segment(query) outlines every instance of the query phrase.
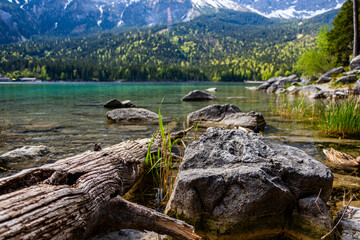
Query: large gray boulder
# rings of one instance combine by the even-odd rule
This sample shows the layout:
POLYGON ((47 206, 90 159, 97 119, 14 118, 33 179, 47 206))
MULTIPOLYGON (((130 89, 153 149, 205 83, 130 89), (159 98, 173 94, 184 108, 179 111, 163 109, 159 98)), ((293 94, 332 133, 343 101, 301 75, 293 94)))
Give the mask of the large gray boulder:
POLYGON ((347 75, 354 75, 355 73, 355 75, 360 73, 360 70, 354 70, 349 72, 345 72, 342 74, 346 76, 347 75))
POLYGON ((321 90, 323 91, 320 91, 311 96, 314 99, 324 99, 328 98, 332 96, 332 93, 329 91, 321 90))
POLYGON ((315 82, 318 84, 327 83, 331 81, 332 80, 331 77, 329 77, 322 75, 324 76, 322 76, 315 82))
POLYGON ((258 89, 260 91, 265 91, 268 93, 274 93, 278 91, 280 89, 284 89, 289 85, 291 85, 295 83, 299 83, 300 81, 300 77, 299 79, 296 75, 292 75, 288 77, 281 77, 283 76, 277 77, 275 77, 270 79, 266 82, 259 86, 258 89))
POLYGON ((288 77, 282 77, 277 81, 279 89, 280 88, 286 88, 287 85, 291 85, 291 84, 300 82, 300 77, 299 79, 296 75, 292 75, 288 77))
POLYGON ((350 70, 355 70, 360 68, 360 55, 357 56, 351 60, 350 65, 350 70))
POLYGON ((237 239, 260 239, 265 236, 269 239, 282 235, 287 235, 297 239, 301 236, 307 236, 303 239, 318 239, 325 234, 330 231, 331 218, 316 220, 320 214, 317 208, 308 205, 320 194, 318 205, 323 208, 324 214, 328 214, 328 207, 324 204, 328 201, 332 189, 333 175, 328 168, 299 149, 266 140, 261 134, 248 133, 238 130, 229 130, 213 128, 209 128, 204 135, 187 147, 174 189, 166 208, 166 213, 172 216, 176 215, 194 224, 198 224, 214 234, 236 234, 237 239))
POLYGON ((259 91, 266 91, 271 85, 271 83, 267 82, 266 82, 262 84, 256 89, 259 91))
POLYGON ((321 91, 321 89, 317 87, 312 85, 307 85, 309 86, 304 86, 300 88, 299 89, 298 94, 306 96, 314 96, 317 92, 321 91))
MULTIPOLYGON (((352 207, 350 205, 344 215, 344 217, 341 222, 341 226, 342 230, 341 237, 342 240, 349 240, 360 239, 360 208, 352 207)), ((342 210, 338 213, 338 218, 340 218, 346 209, 345 205, 342 210)))
POLYGON ((353 89, 356 91, 360 91, 360 79, 358 80, 357 81, 353 89))
MULTIPOLYGON (((299 79, 301 80, 299 84, 300 85, 306 85, 310 84, 310 80, 311 82, 310 78, 308 78, 304 76, 303 76, 299 79)), ((313 77, 312 75, 311 77, 313 77)))
POLYGON ((342 67, 335 68, 329 71, 322 75, 324 77, 331 77, 335 74, 339 74, 344 72, 344 70, 345 72, 344 67, 340 66, 342 67))
POLYGON ((348 76, 344 76, 336 80, 336 83, 341 83, 346 84, 353 83, 357 81, 357 79, 356 75, 346 75, 348 76))
POLYGON ((159 115, 146 109, 138 108, 119 108, 121 109, 117 109, 107 112, 107 117, 109 121, 117 123, 135 122, 154 121, 158 120, 159 119, 159 115))
POLYGON ((269 93, 274 93, 279 89, 279 85, 278 82, 276 82, 272 84, 267 88, 266 92, 269 93))
POLYGON ((180 100, 185 101, 196 101, 211 100, 215 100, 216 98, 215 96, 207 92, 198 90, 194 90, 189 93, 180 100))
POLYGON ((211 105, 194 112, 188 114, 187 119, 188 123, 191 124, 199 122, 199 126, 204 127, 217 127, 228 128, 243 127, 251 129, 255 129, 257 126, 257 129, 262 131, 266 124, 265 120, 260 113, 254 112, 243 113, 237 106, 230 104, 223 105, 215 104, 216 105, 211 105))
POLYGON ((45 146, 42 145, 38 146, 25 146, 3 154, 0 157, 0 166, 4 167, 5 168, 13 168, 17 169, 17 167, 22 168, 36 165, 38 163, 46 161, 48 157, 51 152, 49 148, 45 146))

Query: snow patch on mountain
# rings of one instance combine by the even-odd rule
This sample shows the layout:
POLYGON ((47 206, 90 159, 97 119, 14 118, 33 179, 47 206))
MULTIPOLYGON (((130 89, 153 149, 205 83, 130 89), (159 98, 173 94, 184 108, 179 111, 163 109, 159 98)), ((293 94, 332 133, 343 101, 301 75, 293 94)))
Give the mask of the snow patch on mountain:
POLYGON ((13 3, 19 4, 21 3, 17 0, 14 0, 16 2, 12 2, 14 1, 12 0, 8 0, 8 2, 13 3))
MULTIPOLYGON (((336 0, 336 6, 332 8, 330 7, 326 7, 322 8, 318 5, 315 7, 319 9, 309 10, 305 10, 295 4, 299 3, 298 2, 298 0, 296 0, 292 2, 286 2, 286 8, 276 9, 273 10, 273 6, 269 6, 267 10, 266 11, 262 11, 256 8, 259 7, 254 3, 261 0, 255 0, 253 4, 249 5, 245 5, 245 7, 249 9, 251 11, 259 14, 266 17, 271 18, 283 18, 287 19, 292 18, 296 18, 305 19, 313 17, 322 14, 331 10, 341 8, 342 5, 345 0, 336 0)), ((278 1, 279 3, 279 0, 275 0, 278 1)))
POLYGON ((192 3, 193 7, 202 9, 208 7, 217 9, 222 8, 236 10, 244 10, 244 8, 242 5, 231 0, 192 0, 192 3))
POLYGON ((97 22, 97 24, 100 28, 101 22, 102 24, 102 19, 104 10, 102 9, 106 6, 105 5, 101 5, 101 6, 96 5, 97 9, 98 8, 100 12, 100 18, 97 22))
POLYGON ((64 10, 66 10, 69 5, 69 3, 70 5, 73 0, 69 0, 65 3, 64 10))

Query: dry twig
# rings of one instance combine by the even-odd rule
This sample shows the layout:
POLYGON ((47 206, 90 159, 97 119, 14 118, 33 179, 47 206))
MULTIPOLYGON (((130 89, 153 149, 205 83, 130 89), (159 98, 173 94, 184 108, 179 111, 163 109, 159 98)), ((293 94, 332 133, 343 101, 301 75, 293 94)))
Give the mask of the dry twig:
POLYGON ((319 206, 317 201, 318 201, 319 198, 322 191, 322 188, 321 188, 317 197, 315 201, 315 203, 320 213, 324 216, 324 215, 319 206))
POLYGON ((348 204, 346 206, 343 212, 341 217, 337 223, 335 225, 331 231, 325 235, 321 237, 321 239, 325 239, 328 236, 335 230, 342 220, 348 208, 354 197, 354 195, 352 195, 350 199, 348 204))

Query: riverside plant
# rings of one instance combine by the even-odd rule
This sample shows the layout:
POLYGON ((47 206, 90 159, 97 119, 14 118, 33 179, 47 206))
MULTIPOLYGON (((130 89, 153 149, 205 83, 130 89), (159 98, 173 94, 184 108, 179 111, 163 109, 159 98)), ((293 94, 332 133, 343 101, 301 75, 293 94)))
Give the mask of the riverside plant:
POLYGON ((279 114, 281 118, 291 119, 295 118, 299 121, 310 121, 313 123, 313 127, 318 127, 323 135, 327 136, 343 138, 359 138, 360 134, 360 97, 352 96, 346 99, 333 100, 327 105, 323 104, 319 105, 314 103, 310 104, 306 103, 305 97, 295 99, 291 101, 283 94, 280 99, 278 98, 276 102, 272 101, 270 105, 272 113, 279 114))
POLYGON ((299 98, 294 98, 293 100, 289 100, 287 96, 283 93, 276 100, 273 99, 270 103, 271 112, 275 114, 279 114, 281 116, 279 117, 290 119, 296 118, 296 119, 301 121, 308 120, 313 120, 316 115, 316 109, 315 104, 310 105, 306 103, 305 99, 305 95, 299 98))
POLYGON ((175 145, 179 143, 183 144, 184 148, 186 147, 184 142, 180 139, 172 140, 171 135, 167 128, 168 127, 164 127, 161 114, 161 104, 159 110, 159 130, 155 134, 148 145, 148 150, 145 163, 150 165, 149 173, 151 173, 155 187, 157 191, 156 196, 158 205, 166 204, 168 200, 173 189, 176 178, 177 175, 173 169, 175 161, 173 160, 172 150, 175 145), (158 149, 156 153, 152 153, 151 150, 155 140, 157 140, 158 134, 160 138, 158 145, 158 149))
POLYGON ((360 134, 360 98, 354 96, 344 100, 332 101, 330 104, 322 109, 320 117, 319 122, 320 127, 325 135, 329 136, 333 136, 341 138, 350 138, 354 137, 359 138, 360 134))

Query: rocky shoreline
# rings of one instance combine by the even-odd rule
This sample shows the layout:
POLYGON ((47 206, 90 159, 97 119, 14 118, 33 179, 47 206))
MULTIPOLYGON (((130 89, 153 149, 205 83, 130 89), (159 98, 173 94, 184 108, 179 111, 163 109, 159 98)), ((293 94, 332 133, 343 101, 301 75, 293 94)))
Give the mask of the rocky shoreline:
POLYGON ((251 90, 256 90, 266 92, 266 93, 285 94, 304 96, 314 99, 339 98, 345 98, 352 94, 360 94, 360 58, 356 57, 351 62, 349 71, 345 71, 345 67, 337 67, 325 73, 318 78, 313 76, 309 78, 301 77, 294 75, 286 77, 281 76, 272 78, 268 80, 256 88, 251 88, 251 90))
MULTIPOLYGON (((334 224, 328 204, 333 186, 334 177, 330 169, 297 148, 275 143, 266 139, 258 132, 263 131, 266 123, 261 113, 253 112, 243 113, 237 106, 230 104, 213 104, 188 114, 188 124, 207 128, 206 133, 187 147, 179 171, 179 175, 173 192, 165 210, 169 215, 185 220, 190 224, 194 224, 197 230, 206 230, 212 237, 236 235, 239 239, 250 239, 273 238, 280 236, 298 239, 317 239, 329 233, 328 239, 336 239, 331 232, 334 224)), ((160 115, 141 108, 135 108, 134 104, 113 99, 105 106, 109 108, 117 108, 106 113, 110 124, 127 124, 153 122, 158 121, 160 115)), ((293 75, 289 77, 280 77, 272 79, 258 87, 258 91, 281 94, 285 93, 300 94, 315 98, 326 90, 293 75)), ((350 232, 358 223, 348 214, 343 225, 344 231, 343 239, 358 236, 358 231, 350 232)), ((192 101, 214 100, 216 97, 200 91, 189 92, 192 101)), ((342 71, 339 67, 326 74, 329 78, 342 71)), ((335 93, 323 93, 327 97, 338 97, 343 95, 335 93)), ((130 239, 145 237, 135 231, 130 239)), ((151 232, 147 239, 156 239, 157 235, 151 232)), ((106 235, 94 239, 107 239, 106 235)), ((354 88, 360 85, 359 79, 354 88)), ((351 76, 345 72, 341 72, 346 76, 351 76)), ((100 147, 93 151, 102 151, 100 147)), ((356 213, 360 209, 352 208, 356 213)), ((12 160, 2 161, 8 163, 12 160)))

